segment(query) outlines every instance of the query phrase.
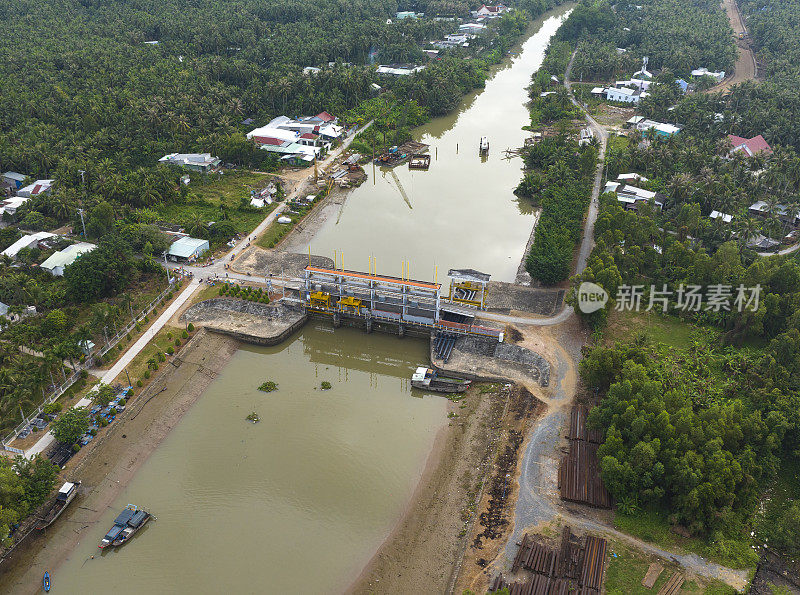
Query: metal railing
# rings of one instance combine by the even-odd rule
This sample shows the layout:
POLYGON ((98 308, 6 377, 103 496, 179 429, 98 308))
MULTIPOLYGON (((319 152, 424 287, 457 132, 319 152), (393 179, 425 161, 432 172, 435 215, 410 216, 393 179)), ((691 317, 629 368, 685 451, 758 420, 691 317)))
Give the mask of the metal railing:
POLYGON ((139 313, 132 320, 128 325, 119 331, 107 342, 105 346, 91 356, 86 358, 85 362, 77 366, 72 375, 45 397, 42 403, 34 412, 30 414, 2 440, 2 449, 19 454, 23 454, 19 449, 7 446, 19 433, 43 412, 44 407, 54 402, 64 394, 80 377, 81 372, 91 366, 96 358, 101 358, 118 344, 120 340, 135 328, 137 324, 159 304, 174 287, 170 284, 139 313))

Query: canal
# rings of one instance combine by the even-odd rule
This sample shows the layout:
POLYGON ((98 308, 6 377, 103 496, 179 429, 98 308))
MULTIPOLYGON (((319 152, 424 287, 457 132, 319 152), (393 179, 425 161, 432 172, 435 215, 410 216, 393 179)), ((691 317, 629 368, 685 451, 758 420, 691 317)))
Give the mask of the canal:
MULTIPOLYGON (((530 124, 526 103, 531 76, 541 65, 546 47, 570 9, 563 5, 532 24, 530 37, 514 50, 511 58, 494 70, 484 89, 468 95, 454 113, 433 120, 415 131, 414 138, 430 145, 431 166, 428 171, 409 170, 407 164, 391 169, 366 166, 369 179, 350 193, 340 212, 327 220, 310 243, 312 253, 333 257, 334 251, 343 255, 345 268, 368 271, 369 256, 375 257, 378 273, 401 275, 403 262, 410 262, 411 278, 432 279, 437 266, 439 283, 449 268, 472 268, 491 274, 495 281, 513 281, 533 225, 534 216, 528 202, 518 199, 513 193, 521 178, 522 160, 518 157, 507 159, 504 150, 520 148, 528 134, 521 127, 530 124), (485 135, 491 145, 488 157, 479 156, 479 141, 485 135)), ((303 253, 307 246, 292 246, 303 253)))
MULTIPOLYGON (((335 331, 324 323, 311 323, 285 344, 271 348, 241 347, 223 371, 144 464, 100 522, 82 530, 80 543, 59 567, 51 569, 54 593, 94 593, 113 589, 116 593, 252 592, 339 593, 354 580, 401 517, 424 470, 438 432, 448 425, 446 399, 410 391, 409 377, 415 366, 428 361, 428 342, 342 328, 335 331), (100 553, 96 546, 120 509, 130 502, 146 506, 158 517, 121 549, 100 553), (266 379, 278 382, 278 391, 263 394, 256 387, 266 379), (256 425, 244 420, 251 411, 262 418, 256 425), (332 383, 329 390, 320 389, 323 381, 332 383)), ((520 177, 520 159, 504 160, 503 149, 521 146, 528 118, 525 87, 541 61, 548 42, 568 10, 562 7, 538 20, 516 55, 495 71, 483 91, 468 96, 455 114, 435 120, 418 130, 418 139, 431 144, 432 166, 429 172, 411 172, 405 167, 381 173, 352 192, 338 218, 328 221, 311 244, 319 255, 343 251, 346 267, 367 269, 367 256, 375 256, 379 272, 400 274, 403 259, 411 263, 411 275, 429 279, 438 265, 440 282, 448 267, 471 267, 491 273, 495 279, 512 281, 532 226, 532 213, 511 194, 520 177), (488 135, 492 148, 485 162, 478 155, 479 137, 488 135)))
POLYGON ((409 379, 413 368, 428 358, 426 341, 407 340, 345 328, 336 330, 322 322, 309 324, 293 341, 274 348, 242 347, 189 413, 161 444, 99 523, 85 531, 80 544, 53 575, 54 593, 101 593, 113 586, 114 593, 281 593, 326 593, 342 591, 351 583, 396 523, 419 480, 438 430, 447 424, 445 398, 412 394, 409 379), (147 506, 158 517, 122 548, 100 552, 96 546, 120 510, 129 502, 147 506), (276 381, 279 389, 267 394, 256 389, 264 380, 276 381), (255 410, 262 420, 254 425, 244 418, 255 410), (331 383, 330 390, 320 390, 322 381, 331 383))

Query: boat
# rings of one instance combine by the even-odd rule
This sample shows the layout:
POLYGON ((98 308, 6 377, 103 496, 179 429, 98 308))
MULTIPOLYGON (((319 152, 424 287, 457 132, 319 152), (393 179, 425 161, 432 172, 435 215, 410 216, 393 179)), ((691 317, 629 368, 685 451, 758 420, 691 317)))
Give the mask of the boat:
POLYGON ((37 529, 44 529, 53 523, 62 513, 70 503, 77 496, 77 487, 80 482, 76 483, 70 482, 65 482, 59 491, 55 501, 42 517, 37 525, 37 529))
POLYGON ((43 588, 45 592, 49 592, 51 587, 50 578, 49 572, 45 571, 43 578, 43 588))
POLYGON ((458 378, 439 376, 436 370, 425 367, 418 367, 412 377, 412 387, 438 392, 447 393, 458 393, 466 391, 471 384, 471 381, 458 378))
POLYGON ((121 545, 127 541, 142 527, 149 521, 152 516, 150 513, 140 508, 133 504, 128 504, 124 510, 117 516, 112 527, 101 541, 98 547, 101 549, 111 546, 115 547, 121 545))
POLYGON ((489 150, 489 144, 488 137, 482 137, 480 141, 479 150, 480 155, 484 155, 488 154, 489 150))

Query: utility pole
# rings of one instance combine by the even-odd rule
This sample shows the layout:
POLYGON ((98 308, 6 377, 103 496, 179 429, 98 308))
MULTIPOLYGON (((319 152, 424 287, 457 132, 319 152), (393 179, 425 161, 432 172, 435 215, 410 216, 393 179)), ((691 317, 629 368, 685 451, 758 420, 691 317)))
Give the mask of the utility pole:
POLYGON ((172 282, 170 271, 167 261, 167 252, 165 251, 164 250, 163 254, 168 281, 169 284, 173 283, 172 282))
POLYGON ((85 239, 87 237, 86 233, 84 217, 84 209, 79 207, 77 211, 80 215, 83 229, 83 235, 85 239))

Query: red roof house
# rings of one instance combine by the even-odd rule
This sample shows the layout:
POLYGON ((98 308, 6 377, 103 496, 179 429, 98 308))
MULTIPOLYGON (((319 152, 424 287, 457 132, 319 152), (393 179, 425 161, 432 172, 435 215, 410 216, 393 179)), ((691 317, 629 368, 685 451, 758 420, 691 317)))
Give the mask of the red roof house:
POLYGON ((772 149, 762 135, 759 135, 750 139, 745 138, 733 135, 728 135, 728 138, 733 146, 732 153, 740 151, 744 152, 747 156, 751 157, 757 154, 762 153, 769 155, 773 153, 772 149))
POLYGON ((332 122, 336 120, 336 118, 327 112, 323 111, 315 116, 324 122, 332 122))
POLYGON ((254 136, 253 139, 256 144, 261 145, 281 146, 290 142, 272 137, 254 136))

